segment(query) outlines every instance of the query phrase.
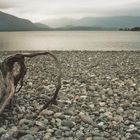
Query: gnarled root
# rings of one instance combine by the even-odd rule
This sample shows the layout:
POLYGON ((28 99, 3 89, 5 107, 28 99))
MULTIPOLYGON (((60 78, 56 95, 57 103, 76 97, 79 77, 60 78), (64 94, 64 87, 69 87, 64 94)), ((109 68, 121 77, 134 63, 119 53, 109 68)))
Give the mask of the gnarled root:
POLYGON ((61 87, 61 68, 60 63, 59 63, 57 58, 52 54, 48 52, 40 52, 38 53, 23 53, 14 55, 7 58, 1 63, 0 68, 0 115, 4 109, 10 102, 15 92, 19 92, 22 87, 23 83, 23 79, 25 75, 27 70, 25 64, 25 58, 32 58, 41 55, 50 55, 55 61, 56 67, 58 68, 59 72, 57 79, 57 83, 55 92, 51 100, 45 103, 43 107, 39 110, 37 114, 38 114, 43 110, 48 107, 48 105, 55 102, 58 95, 58 93, 61 87), (20 84, 20 88, 16 91, 17 84, 20 84))

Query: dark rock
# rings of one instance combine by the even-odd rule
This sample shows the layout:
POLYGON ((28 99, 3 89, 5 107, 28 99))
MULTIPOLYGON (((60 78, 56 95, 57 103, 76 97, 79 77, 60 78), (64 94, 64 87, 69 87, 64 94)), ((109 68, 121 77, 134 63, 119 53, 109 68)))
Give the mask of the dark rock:
POLYGON ((61 123, 62 126, 66 126, 70 128, 74 127, 74 122, 67 120, 63 120, 61 123))

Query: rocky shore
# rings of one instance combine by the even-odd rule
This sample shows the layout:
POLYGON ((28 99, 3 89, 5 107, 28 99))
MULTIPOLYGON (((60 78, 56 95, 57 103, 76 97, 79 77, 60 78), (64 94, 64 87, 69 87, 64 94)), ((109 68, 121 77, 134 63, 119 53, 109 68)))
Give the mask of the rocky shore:
MULTIPOLYGON (((122 51, 118 52, 76 51, 55 51, 51 53, 56 55, 61 62, 62 70, 62 87, 59 94, 57 105, 51 105, 46 109, 36 118, 33 117, 37 110, 51 97, 55 87, 55 83, 57 72, 57 70, 51 58, 46 56, 40 56, 26 62, 28 68, 28 72, 24 80, 24 85, 21 91, 14 96, 14 105, 10 108, 7 107, 0 117, 0 140, 140 140, 140 52, 122 51)), ((1 52, 0 55, 2 61, 3 59, 12 52, 1 52)))

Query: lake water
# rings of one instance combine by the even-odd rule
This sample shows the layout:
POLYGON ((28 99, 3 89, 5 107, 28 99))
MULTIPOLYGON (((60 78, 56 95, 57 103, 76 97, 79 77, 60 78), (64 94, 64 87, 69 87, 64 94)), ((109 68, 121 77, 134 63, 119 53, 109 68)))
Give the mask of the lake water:
POLYGON ((28 32, 0 32, 0 50, 140 50, 140 32, 122 31, 32 31, 28 32))

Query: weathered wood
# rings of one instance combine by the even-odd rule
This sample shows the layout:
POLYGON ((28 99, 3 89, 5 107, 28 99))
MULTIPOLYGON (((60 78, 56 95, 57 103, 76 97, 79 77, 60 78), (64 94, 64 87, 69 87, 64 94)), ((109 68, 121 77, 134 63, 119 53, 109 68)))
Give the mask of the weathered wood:
POLYGON ((59 62, 57 58, 52 54, 48 52, 40 52, 38 53, 23 53, 14 55, 7 58, 1 63, 0 68, 0 115, 4 109, 10 102, 13 96, 16 91, 16 89, 17 85, 20 84, 20 88, 17 91, 18 93, 22 87, 23 83, 23 79, 25 75, 27 70, 25 64, 25 58, 32 58, 41 55, 50 55, 55 61, 56 67, 58 68, 59 72, 57 79, 57 83, 55 92, 51 100, 45 103, 43 107, 39 110, 37 114, 39 114, 43 109, 47 108, 50 103, 54 103, 55 102, 58 95, 58 93, 61 87, 61 67, 59 62))
POLYGON ((1 78, 0 87, 1 87, 0 94, 0 113, 2 113, 2 112, 7 105, 8 105, 14 94, 15 89, 14 85, 14 81, 13 77, 10 72, 8 72, 6 77, 3 77, 2 73, 0 71, 0 80, 1 78))

